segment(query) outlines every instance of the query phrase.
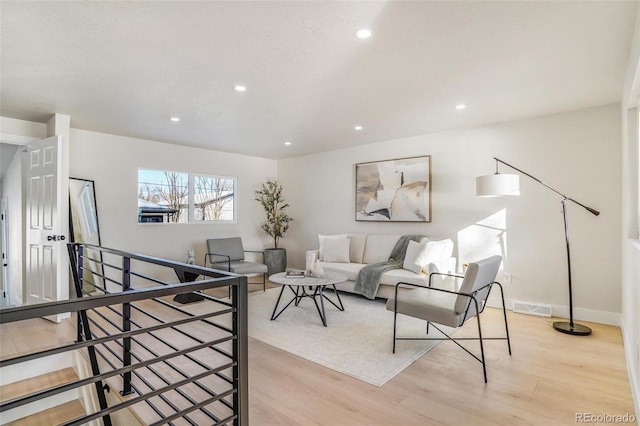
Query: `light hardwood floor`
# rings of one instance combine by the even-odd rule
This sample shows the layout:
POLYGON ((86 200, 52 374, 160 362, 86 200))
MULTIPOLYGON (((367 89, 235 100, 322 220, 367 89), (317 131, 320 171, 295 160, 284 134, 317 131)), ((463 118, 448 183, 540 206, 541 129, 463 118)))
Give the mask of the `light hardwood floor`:
MULTIPOLYGON (((552 329, 553 319, 508 312, 508 318, 512 343, 512 356, 509 355, 504 341, 488 341, 485 347, 488 364, 488 385, 483 382, 481 365, 450 341, 441 343, 383 386, 377 387, 349 377, 253 339, 249 340, 250 396, 250 425, 571 425, 575 425, 580 414, 632 415, 638 421, 631 395, 621 335, 619 327, 581 322, 593 328, 593 335, 586 337, 565 335, 552 329)), ((483 315, 485 336, 504 333, 501 310, 488 309, 483 315)), ((470 322, 457 332, 458 337, 476 335, 476 322, 470 322)))
MULTIPOLYGON (((551 425, 576 424, 580 413, 636 416, 629 386, 620 330, 616 327, 590 323, 585 323, 593 328, 593 334, 587 338, 565 335, 552 329, 553 319, 508 313, 513 355, 509 357, 505 342, 486 342, 489 384, 484 384, 480 364, 450 342, 441 343, 383 386, 376 387, 331 370, 253 339, 249 339, 250 425, 551 425)), ((488 309, 483 315, 483 329, 487 335, 503 333, 501 311, 488 309)), ((2 352, 14 352, 20 344, 6 341, 25 333, 13 333, 2 326, 2 352)), ((457 332, 457 336, 476 334, 475 323, 470 323, 457 332)), ((250 286, 250 291, 262 291, 258 286, 250 286)))
MULTIPOLYGON (((594 334, 587 338, 564 335, 552 330, 551 319, 515 314, 509 314, 513 354, 510 358, 504 342, 489 342, 486 346, 488 361, 488 384, 484 384, 480 364, 450 342, 441 343, 382 387, 373 386, 320 366, 255 340, 250 340, 250 417, 252 425, 294 424, 323 425, 501 425, 526 424, 534 425, 575 424, 578 413, 635 415, 628 381, 619 328, 597 324, 588 324, 594 328, 594 334)), ((487 332, 500 333, 502 325, 499 311, 486 311, 484 327, 487 332)), ((476 324, 468 324, 456 335, 473 334, 476 324)))

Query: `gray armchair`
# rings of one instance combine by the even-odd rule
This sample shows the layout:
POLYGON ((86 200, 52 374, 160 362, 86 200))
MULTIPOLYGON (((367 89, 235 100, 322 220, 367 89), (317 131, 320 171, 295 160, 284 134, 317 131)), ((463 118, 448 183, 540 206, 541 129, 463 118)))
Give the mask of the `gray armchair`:
POLYGON ((264 252, 260 251, 244 250, 241 237, 231 237, 229 238, 223 238, 207 239, 207 252, 205 256, 205 265, 210 264, 211 268, 232 272, 238 274, 251 276, 256 275, 262 275, 262 282, 258 283, 263 285, 263 292, 266 288, 266 279, 267 267, 264 263, 264 252), (263 263, 254 262, 245 260, 245 253, 258 253, 262 254, 263 263))
POLYGON ((386 309, 394 312, 393 354, 395 352, 397 340, 451 340, 482 364, 485 384, 487 379, 483 340, 507 340, 508 350, 511 356, 511 350, 503 290, 502 286, 495 280, 502 260, 502 256, 493 256, 486 259, 469 264, 464 277, 451 274, 433 273, 429 274, 429 287, 406 283, 397 283, 395 290, 395 297, 387 301, 386 309), (488 297, 493 285, 497 285, 501 291, 503 313, 506 333, 506 337, 483 337, 481 327, 480 315, 483 311, 488 297), (445 336, 441 338, 421 337, 396 337, 397 314, 407 315, 427 321, 427 334, 431 325, 445 336), (449 336, 435 324, 440 324, 457 328, 475 316, 477 321, 478 337, 456 339, 449 336), (434 275, 452 276, 463 279, 458 292, 432 287, 431 283, 434 275), (476 355, 460 344, 457 340, 478 340, 480 344, 480 356, 476 355), (398 293, 398 287, 418 287, 411 291, 398 293))

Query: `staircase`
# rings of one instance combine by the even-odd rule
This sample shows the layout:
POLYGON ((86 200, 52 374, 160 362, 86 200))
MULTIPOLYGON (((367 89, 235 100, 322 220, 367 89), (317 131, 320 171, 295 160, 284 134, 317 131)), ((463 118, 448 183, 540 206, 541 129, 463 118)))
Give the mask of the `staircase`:
MULTIPOLYGON (((44 359, 28 360, 19 364, 4 366, 0 369, 0 400, 7 401, 25 396, 35 391, 59 386, 72 382, 78 378, 73 366, 72 357, 65 354, 55 354, 44 359)), ((11 324, 3 324, 0 329, 2 337, 1 358, 5 359, 53 347, 64 342, 73 342, 76 336, 75 327, 69 319, 57 324, 39 317, 29 320, 11 324)), ((0 413, 0 424, 59 424, 85 413, 76 390, 58 393, 48 398, 0 413)))
MULTIPOLYGON (((35 426, 63 424, 84 416, 93 410, 85 408, 85 401, 94 399, 93 396, 78 390, 72 390, 65 392, 58 393, 51 397, 23 406, 5 413, 0 414, 0 425, 15 426, 35 426)), ((42 374, 12 383, 0 386, 0 399, 4 401, 22 397, 37 390, 50 389, 61 385, 72 384, 80 379, 77 371, 89 371, 89 362, 85 357, 76 358, 76 362, 83 364, 72 367, 68 367, 42 374)), ((143 411, 123 410, 112 415, 113 423, 117 425, 140 426, 151 423, 152 418, 143 411)), ((116 392, 109 392, 107 397, 110 407, 127 399, 116 392)), ((91 400, 86 403, 92 405, 91 400)), ((94 421, 95 425, 101 423, 94 421)), ((48 362, 41 362, 42 365, 48 362)))
MULTIPOLYGON (((85 414, 85 411, 76 391, 70 391, 57 394, 53 397, 26 405, 2 414, 0 418, 0 424, 9 425, 50 425, 63 423, 85 414)), ((45 389, 75 381, 79 378, 73 368, 67 368, 47 373, 0 387, 0 397, 4 400, 9 400, 27 395, 37 389, 45 389)))
POLYGON ((92 426, 188 424, 243 425, 248 423, 247 366, 247 279, 210 269, 90 245, 91 259, 83 255, 84 244, 69 244, 69 254, 77 297, 71 300, 0 309, 0 334, 2 341, 0 364, 0 425, 88 425, 92 426), (203 310, 192 312, 173 300, 176 296, 219 288, 230 293, 231 299, 219 299, 201 292, 203 310), (153 267, 167 269, 170 280, 146 275, 153 267), (43 319, 71 312, 74 319, 55 324, 43 319), (175 282, 188 272, 205 278, 191 282, 175 282), (93 291, 85 291, 85 276, 93 276, 93 291), (144 273, 134 270, 132 260, 144 273))

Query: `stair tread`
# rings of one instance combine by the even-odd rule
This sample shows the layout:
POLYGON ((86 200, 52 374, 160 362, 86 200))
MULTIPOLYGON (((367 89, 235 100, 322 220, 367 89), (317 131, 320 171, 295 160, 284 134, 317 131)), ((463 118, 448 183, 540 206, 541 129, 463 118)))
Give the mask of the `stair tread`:
POLYGON ((79 400, 74 400, 57 406, 28 416, 6 424, 6 426, 29 426, 50 425, 63 423, 85 415, 85 410, 79 400))
POLYGON ((72 367, 67 368, 55 371, 31 378, 8 384, 0 387, 0 399, 5 401, 20 397, 32 393, 36 389, 46 389, 63 384, 78 380, 78 376, 72 367))

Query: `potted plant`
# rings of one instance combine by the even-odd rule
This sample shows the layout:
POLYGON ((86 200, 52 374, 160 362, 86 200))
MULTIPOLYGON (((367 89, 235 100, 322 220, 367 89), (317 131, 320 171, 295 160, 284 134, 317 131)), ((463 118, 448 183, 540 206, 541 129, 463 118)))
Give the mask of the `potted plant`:
POLYGON ((290 205, 285 203, 282 194, 283 189, 281 184, 274 180, 269 180, 262 185, 260 190, 255 191, 255 200, 259 202, 265 210, 266 216, 266 220, 261 224, 261 228, 270 236, 273 238, 273 248, 267 248, 264 252, 265 263, 267 266, 269 275, 285 271, 287 262, 286 255, 286 249, 278 247, 279 240, 289 228, 290 222, 294 220, 286 214, 285 209, 290 205))

